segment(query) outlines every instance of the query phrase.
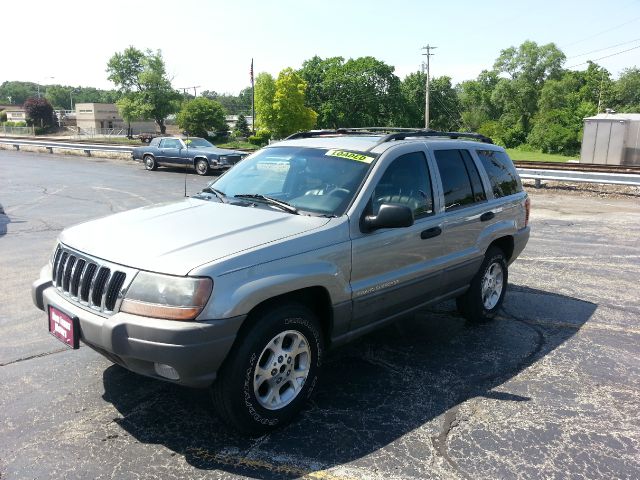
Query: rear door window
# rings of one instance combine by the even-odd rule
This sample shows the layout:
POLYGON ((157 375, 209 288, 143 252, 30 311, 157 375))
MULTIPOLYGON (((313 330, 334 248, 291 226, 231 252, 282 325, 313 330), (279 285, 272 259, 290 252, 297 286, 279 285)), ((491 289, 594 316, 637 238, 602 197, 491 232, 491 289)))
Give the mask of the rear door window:
POLYGON ((488 150, 477 150, 477 153, 489 177, 494 196, 498 198, 521 192, 522 188, 521 182, 513 163, 506 153, 500 151, 488 150))
POLYGON ((435 150, 434 154, 442 182, 445 205, 445 212, 486 200, 486 197, 479 174, 469 152, 465 150, 451 149, 453 150, 435 150))

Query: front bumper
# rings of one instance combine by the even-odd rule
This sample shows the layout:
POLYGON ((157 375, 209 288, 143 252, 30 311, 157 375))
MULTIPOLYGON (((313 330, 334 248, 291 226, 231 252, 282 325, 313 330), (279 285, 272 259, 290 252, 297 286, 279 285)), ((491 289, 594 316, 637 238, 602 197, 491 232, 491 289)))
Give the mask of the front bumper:
POLYGON ((80 340, 112 361, 136 373, 191 387, 208 387, 215 379, 219 368, 233 345, 239 329, 246 316, 241 316, 219 320, 185 322, 156 319, 119 312, 107 318, 73 304, 60 295, 49 279, 39 279, 31 286, 34 305, 48 313, 49 304, 72 316, 78 317, 80 326, 80 340), (155 363, 169 365, 177 371, 179 379, 171 380, 159 375, 154 367, 155 363))

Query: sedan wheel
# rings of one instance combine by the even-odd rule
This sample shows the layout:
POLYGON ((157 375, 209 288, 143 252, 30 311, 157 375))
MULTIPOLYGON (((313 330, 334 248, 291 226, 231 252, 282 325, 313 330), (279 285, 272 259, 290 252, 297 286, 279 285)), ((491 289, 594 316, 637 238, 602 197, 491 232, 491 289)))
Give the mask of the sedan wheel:
POLYGON ((146 170, 152 171, 157 169, 157 163, 154 157, 150 155, 146 155, 144 158, 144 162, 146 170))
POLYGON ((203 176, 208 174, 209 172, 209 166, 207 161, 202 159, 196 161, 195 168, 198 175, 202 175, 203 176))

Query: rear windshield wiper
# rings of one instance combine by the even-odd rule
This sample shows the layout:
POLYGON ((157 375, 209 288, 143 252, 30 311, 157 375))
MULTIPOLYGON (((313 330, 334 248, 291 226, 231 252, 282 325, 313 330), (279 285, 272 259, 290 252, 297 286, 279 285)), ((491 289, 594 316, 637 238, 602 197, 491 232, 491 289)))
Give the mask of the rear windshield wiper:
POLYGON ((238 194, 233 196, 236 198, 240 198, 253 199, 257 200, 280 207, 283 210, 293 214, 299 214, 298 209, 288 203, 271 197, 265 196, 261 194, 238 194))
POLYGON ((205 187, 202 191, 204 193, 211 193, 215 195, 222 203, 229 203, 225 199, 225 194, 222 192, 216 189, 209 186, 205 187))

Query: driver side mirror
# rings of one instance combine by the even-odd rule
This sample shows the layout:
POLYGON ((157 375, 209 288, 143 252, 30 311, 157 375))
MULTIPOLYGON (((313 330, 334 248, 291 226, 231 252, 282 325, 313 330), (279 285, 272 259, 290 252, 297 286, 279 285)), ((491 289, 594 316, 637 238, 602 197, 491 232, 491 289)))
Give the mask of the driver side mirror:
POLYGON ((399 228, 412 226, 414 222, 413 213, 411 209, 405 205, 391 204, 383 203, 380 207, 377 215, 369 215, 363 216, 360 223, 361 231, 365 232, 370 232, 382 228, 399 228))

